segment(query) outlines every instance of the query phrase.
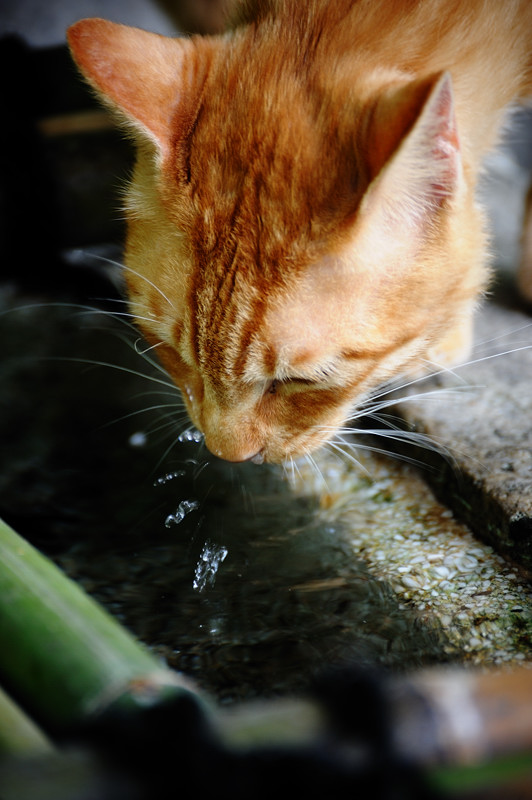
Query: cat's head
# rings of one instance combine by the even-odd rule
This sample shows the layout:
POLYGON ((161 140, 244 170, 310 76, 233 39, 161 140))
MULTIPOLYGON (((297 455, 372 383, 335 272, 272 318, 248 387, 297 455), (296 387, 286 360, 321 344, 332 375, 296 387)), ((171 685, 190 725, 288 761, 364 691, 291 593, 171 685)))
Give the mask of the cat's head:
POLYGON ((291 54, 271 35, 244 28, 227 37, 169 39, 100 20, 84 20, 69 29, 69 39, 74 58, 99 95, 128 121, 139 144, 139 158, 126 200, 129 227, 125 258, 130 298, 138 323, 182 393, 191 418, 213 453, 225 459, 279 462, 309 452, 329 439, 367 393, 384 381, 415 368, 465 317, 482 283, 480 225, 464 173, 454 114, 451 82, 447 73, 414 81, 376 68, 357 77, 322 75, 291 54))

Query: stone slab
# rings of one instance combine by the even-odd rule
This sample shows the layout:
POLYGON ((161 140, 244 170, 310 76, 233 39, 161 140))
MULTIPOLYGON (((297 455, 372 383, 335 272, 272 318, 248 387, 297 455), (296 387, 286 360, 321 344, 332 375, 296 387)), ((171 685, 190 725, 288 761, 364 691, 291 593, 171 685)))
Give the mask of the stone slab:
POLYGON ((479 312, 476 325, 475 347, 470 364, 457 368, 453 373, 441 374, 408 388, 409 400, 398 405, 397 410, 410 429, 429 435, 437 445, 435 452, 415 448, 415 456, 430 466, 425 475, 439 497, 484 540, 529 571, 532 567, 532 316, 524 311, 509 308, 490 302, 479 312), (442 390, 441 398, 422 395, 435 389, 442 390))

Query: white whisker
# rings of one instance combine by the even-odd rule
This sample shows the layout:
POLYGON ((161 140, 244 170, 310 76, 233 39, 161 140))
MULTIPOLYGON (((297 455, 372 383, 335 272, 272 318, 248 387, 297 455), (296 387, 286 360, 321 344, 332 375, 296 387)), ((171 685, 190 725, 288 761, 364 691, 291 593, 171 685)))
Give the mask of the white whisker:
POLYGON ((484 347, 489 344, 491 344, 509 336, 512 336, 524 330, 532 330, 532 323, 528 322, 515 328, 508 329, 508 330, 496 336, 477 342, 474 347, 474 352, 484 347))
POLYGON ((139 342, 142 341, 140 338, 135 341, 133 346, 136 353, 142 356, 144 356, 150 351, 155 349, 163 344, 163 342, 159 342, 153 345, 149 346, 144 349, 139 349, 139 342))
POLYGON ((433 374, 450 375, 461 383, 466 383, 466 379, 462 376, 458 374, 455 368, 448 365, 441 364, 431 360, 425 359, 421 359, 421 363, 423 363, 432 369, 433 372, 427 373, 427 377, 432 377, 433 374))
POLYGON ((161 421, 157 426, 149 428, 149 432, 153 434, 163 430, 173 429, 177 428, 179 424, 188 421, 188 417, 185 415, 180 416, 182 417, 177 418, 172 414, 167 414, 165 415, 161 415, 161 420, 164 419, 164 421, 161 421))
POLYGON ((122 318, 128 318, 135 322, 140 320, 153 323, 155 318, 151 317, 142 316, 136 313, 132 312, 125 312, 113 311, 111 312, 105 312, 111 317, 121 321, 126 321, 122 318))
MULTIPOLYGON (((429 465, 419 459, 407 455, 402 453, 397 453, 384 448, 377 447, 377 446, 359 442, 347 442, 342 436, 338 436, 338 438, 344 447, 357 450, 374 453, 388 458, 392 458, 421 468, 430 469, 429 465)), ((366 472, 368 471, 364 466, 366 472)))
POLYGON ((201 464, 194 470, 193 475, 194 479, 197 479, 202 472, 208 467, 210 463, 209 461, 206 461, 201 464))
POLYGON ((180 392, 176 385, 172 390, 167 390, 151 389, 136 393, 133 397, 138 398, 153 395, 157 395, 158 397, 162 397, 167 396, 175 398, 176 405, 179 404, 184 409, 185 405, 180 392))
POLYGON ((168 380, 167 382, 156 377, 124 366, 102 361, 75 357, 49 357, 43 360, 50 360, 61 361, 85 364, 92 367, 99 366, 109 368, 151 381, 151 382, 162 385, 166 387, 171 387, 174 385, 168 380))
POLYGON ((323 473, 315 459, 311 453, 307 452, 305 455, 306 460, 324 486, 327 492, 330 493, 330 490, 326 479, 323 473))
MULTIPOLYGON (((442 375, 450 374, 462 382, 463 378, 456 373, 460 370, 465 369, 487 361, 525 351, 532 349, 532 344, 524 344, 522 345, 475 358, 469 360, 456 365, 452 369, 436 365, 436 369, 431 372, 406 380, 403 382, 396 381, 391 384, 386 384, 369 398, 364 405, 374 402, 380 398, 409 388, 442 375)), ((464 390, 478 389, 483 387, 468 384, 465 386, 443 388, 436 390, 432 393, 435 397, 444 392, 450 393, 464 390)), ((414 396, 412 395, 401 399, 401 403, 414 396)), ((390 406, 398 401, 390 400, 390 406)), ((423 394, 430 397, 431 392, 423 394)), ((434 363, 428 361, 424 363, 434 363)))
POLYGON ((121 265, 122 269, 127 271, 135 275, 146 282, 149 285, 165 300, 173 311, 176 311, 175 307, 168 297, 156 284, 141 273, 126 265, 121 265))
POLYGON ((175 410, 181 410, 178 406, 169 403, 167 404, 159 404, 150 406, 130 412, 104 424, 100 427, 105 428, 126 420, 143 414, 166 408, 172 408, 175 410))
MULTIPOLYGON (((349 417, 346 421, 351 421, 386 408, 394 407, 404 403, 422 400, 436 400, 441 401, 442 396, 456 395, 461 394, 465 391, 470 391, 482 388, 481 386, 473 386, 469 385, 465 387, 444 388, 398 397, 393 396, 387 400, 379 400, 375 402, 374 396, 360 406, 353 417, 349 417)), ((398 392, 403 388, 402 386, 396 389, 390 389, 386 394, 398 392)), ((385 397, 384 392, 379 396, 385 397)))
POLYGON ((355 457, 351 451, 347 452, 341 445, 342 444, 347 447, 349 447, 349 445, 342 441, 341 436, 339 441, 331 440, 326 443, 326 446, 334 451, 338 454, 343 458, 346 458, 354 464, 357 468, 361 470, 369 476, 369 472, 365 466, 357 459, 355 457))
POLYGON ((118 261, 96 253, 86 252, 87 256, 117 267, 122 271, 126 271, 130 272, 146 282, 159 293, 171 308, 175 310, 173 305, 169 299, 160 288, 149 279, 141 273, 138 272, 132 268, 118 261))

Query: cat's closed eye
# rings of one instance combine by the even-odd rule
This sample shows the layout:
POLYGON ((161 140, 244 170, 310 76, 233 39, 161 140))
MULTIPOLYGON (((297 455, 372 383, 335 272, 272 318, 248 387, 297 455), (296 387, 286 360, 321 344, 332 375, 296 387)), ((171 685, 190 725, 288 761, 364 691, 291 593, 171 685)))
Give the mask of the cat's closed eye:
POLYGON ((295 389, 314 388, 318 388, 324 385, 325 377, 322 380, 314 378, 290 377, 286 377, 281 379, 273 379, 269 384, 266 391, 270 394, 276 394, 284 388, 289 390, 293 388, 295 389))

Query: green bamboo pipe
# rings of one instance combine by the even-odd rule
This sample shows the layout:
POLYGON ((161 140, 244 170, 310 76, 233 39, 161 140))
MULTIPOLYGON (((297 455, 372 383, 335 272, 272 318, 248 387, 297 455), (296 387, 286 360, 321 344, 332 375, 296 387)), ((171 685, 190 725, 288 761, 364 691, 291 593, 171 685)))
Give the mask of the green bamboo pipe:
POLYGON ((47 755, 53 752, 53 746, 47 737, 10 697, 9 697, 0 686, 0 760, 8 756, 26 756, 47 755))
POLYGON ((86 721, 114 703, 124 706, 146 705, 190 690, 181 678, 157 659, 54 564, 0 519, 0 681, 12 693, 23 708, 47 730, 58 732, 86 721))

